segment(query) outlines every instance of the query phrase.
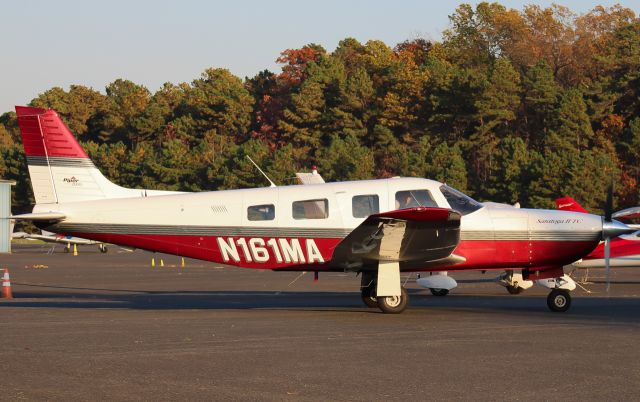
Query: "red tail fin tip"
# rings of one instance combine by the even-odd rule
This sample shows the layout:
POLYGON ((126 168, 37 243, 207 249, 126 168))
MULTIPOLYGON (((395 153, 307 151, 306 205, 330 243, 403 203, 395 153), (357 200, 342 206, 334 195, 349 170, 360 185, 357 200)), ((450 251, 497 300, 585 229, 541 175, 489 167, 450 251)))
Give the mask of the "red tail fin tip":
POLYGON ((65 158, 89 158, 80 146, 71 132, 56 112, 52 109, 47 110, 40 108, 17 106, 15 107, 19 125, 22 136, 26 157, 41 157, 43 156, 65 158))
POLYGON ((570 197, 563 197, 555 200, 557 209, 565 211, 571 211, 575 212, 588 213, 577 201, 570 197))

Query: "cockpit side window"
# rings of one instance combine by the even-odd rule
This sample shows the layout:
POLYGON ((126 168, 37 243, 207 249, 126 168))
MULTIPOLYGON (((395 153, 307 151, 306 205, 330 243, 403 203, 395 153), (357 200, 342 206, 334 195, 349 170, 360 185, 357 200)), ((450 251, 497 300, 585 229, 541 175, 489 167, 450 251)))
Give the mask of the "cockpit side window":
POLYGON ((481 204, 463 193, 453 188, 446 185, 441 185, 440 190, 452 209, 458 212, 462 215, 466 215, 471 213, 483 207, 481 204))
POLYGON ((357 195, 352 198, 352 214, 354 218, 365 218, 371 215, 379 212, 379 199, 378 195, 375 194, 371 195, 357 195))
POLYGON ((395 197, 395 203, 396 209, 404 209, 418 207, 422 206, 425 207, 439 207, 428 190, 419 189, 417 190, 412 190, 400 191, 396 192, 395 197))

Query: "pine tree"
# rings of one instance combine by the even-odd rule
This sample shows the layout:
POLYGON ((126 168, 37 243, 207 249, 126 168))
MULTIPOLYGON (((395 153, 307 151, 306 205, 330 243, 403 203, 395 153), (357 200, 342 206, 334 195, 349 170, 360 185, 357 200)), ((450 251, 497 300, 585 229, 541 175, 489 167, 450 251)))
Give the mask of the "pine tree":
POLYGON ((429 161, 429 165, 427 169, 427 177, 436 180, 443 182, 464 192, 468 192, 467 179, 467 173, 465 163, 460 149, 458 145, 449 146, 444 142, 434 148, 428 157, 429 161))
POLYGON ((553 76, 553 72, 544 60, 540 60, 539 62, 528 70, 523 81, 527 139, 531 141, 532 145, 539 148, 554 119, 556 109, 560 90, 553 76))

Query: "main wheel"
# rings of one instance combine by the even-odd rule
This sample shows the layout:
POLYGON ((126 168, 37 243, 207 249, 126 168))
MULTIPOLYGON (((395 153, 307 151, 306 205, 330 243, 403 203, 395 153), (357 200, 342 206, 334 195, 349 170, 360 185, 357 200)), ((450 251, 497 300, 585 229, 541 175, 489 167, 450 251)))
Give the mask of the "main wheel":
POLYGON ((392 314, 397 314, 403 312, 406 308, 408 304, 408 295, 405 288, 401 287, 401 296, 391 296, 377 297, 377 305, 383 313, 392 314))
POLYGON ((431 288, 429 289, 433 296, 444 296, 448 295, 449 291, 448 289, 443 289, 431 288))
POLYGON ((525 289, 521 287, 517 286, 507 285, 509 286, 506 286, 507 291, 511 294, 514 295, 522 293, 525 289))
POLYGON ((565 312, 570 308, 571 304, 571 297, 568 290, 561 289, 553 289, 549 294, 547 298, 547 304, 549 309, 554 312, 565 312))
POLYGON ((100 252, 102 253, 106 253, 108 252, 108 248, 105 246, 103 245, 99 247, 100 252))
POLYGON ((376 296, 376 285, 373 283, 361 289, 361 296, 364 303, 367 307, 372 308, 378 307, 378 304, 376 296))

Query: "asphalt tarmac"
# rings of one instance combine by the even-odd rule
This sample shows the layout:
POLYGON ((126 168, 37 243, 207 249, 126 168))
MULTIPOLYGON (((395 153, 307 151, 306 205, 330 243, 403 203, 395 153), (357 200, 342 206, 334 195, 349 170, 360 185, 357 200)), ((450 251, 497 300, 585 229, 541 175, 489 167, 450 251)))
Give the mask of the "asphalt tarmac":
MULTIPOLYGON (((81 247, 79 256, 63 253, 60 245, 50 254, 51 245, 18 245, 12 255, 0 255, 0 268, 10 268, 14 300, 0 300, 0 400, 363 400, 598 400, 640 400, 640 269, 619 269, 613 272, 611 290, 606 294, 603 270, 589 270, 587 280, 574 293, 572 309, 565 313, 551 313, 546 306, 546 290, 537 287, 514 297, 496 283, 471 281, 492 279, 497 273, 453 273, 461 284, 446 297, 436 297, 415 285, 415 277, 405 277, 411 298, 408 310, 399 315, 386 315, 363 306, 358 293, 359 279, 351 274, 323 274, 315 284, 312 275, 238 269, 188 259, 183 269, 179 257, 155 254, 156 268, 150 266, 152 254, 141 251, 130 252, 111 245, 109 253, 101 255, 95 247, 81 247)), ((584 270, 574 277, 584 279, 584 270)))

